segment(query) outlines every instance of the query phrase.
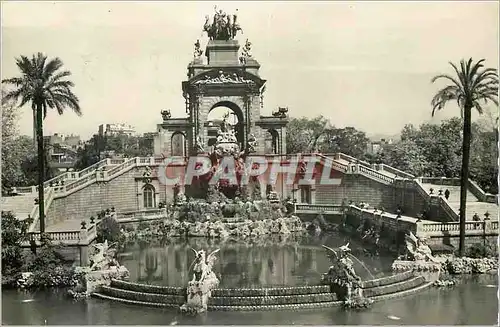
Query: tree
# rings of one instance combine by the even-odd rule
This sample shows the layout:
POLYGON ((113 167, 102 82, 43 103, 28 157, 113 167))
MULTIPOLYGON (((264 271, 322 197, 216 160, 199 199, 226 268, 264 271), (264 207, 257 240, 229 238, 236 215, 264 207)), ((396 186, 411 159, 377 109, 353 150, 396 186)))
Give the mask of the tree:
POLYGON ((344 128, 330 128, 325 130, 325 137, 320 147, 322 152, 327 153, 335 153, 340 152, 360 159, 366 152, 369 139, 364 132, 358 130, 353 127, 346 127, 344 128))
POLYGON ((457 102, 460 109, 463 120, 462 151, 460 206, 460 230, 459 255, 463 256, 465 252, 465 237, 466 205, 469 174, 469 166, 471 139, 471 119, 472 109, 474 108, 481 114, 483 110, 482 104, 491 101, 498 107, 498 74, 496 69, 492 68, 484 68, 484 58, 475 63, 472 58, 467 61, 461 60, 460 65, 460 69, 454 64, 450 62, 457 76, 443 74, 435 76, 432 80, 433 83, 440 79, 444 79, 451 83, 438 91, 433 98, 431 103, 432 107, 432 116, 434 116, 435 111, 443 109, 446 103, 452 100, 457 102))
POLYGON ((497 179, 498 175, 498 134, 496 128, 490 125, 488 122, 481 121, 472 125, 472 140, 470 166, 470 175, 471 179, 477 182, 481 188, 487 192, 495 194, 498 193, 498 183, 497 179))
POLYGON ((324 136, 326 130, 331 127, 329 120, 322 116, 318 116, 318 117, 311 119, 305 117, 299 118, 292 118, 287 126, 286 140, 287 144, 287 153, 302 153, 313 152, 317 150, 318 144, 321 140, 321 137, 324 136))
POLYGON ((31 223, 31 219, 26 219, 22 220, 17 218, 10 212, 1 211, 1 216, 2 255, 2 285, 7 277, 9 281, 15 281, 17 276, 21 270, 23 264, 22 247, 21 248, 22 242, 29 240, 27 232, 31 223))
POLYGON ((52 109, 56 109, 59 114, 63 114, 65 108, 68 107, 81 116, 79 100, 72 91, 74 83, 66 78, 72 74, 68 71, 60 71, 64 64, 58 57, 48 60, 47 56, 39 52, 30 59, 24 55, 16 59, 16 64, 19 69, 21 76, 11 78, 2 80, 2 82, 15 88, 7 92, 5 96, 6 101, 10 101, 19 102, 19 108, 29 103, 36 116, 36 126, 34 126, 37 138, 38 167, 39 171, 38 180, 40 232, 43 233, 45 229, 44 204, 44 179, 45 165, 43 129, 43 120, 46 116, 48 108, 52 109))

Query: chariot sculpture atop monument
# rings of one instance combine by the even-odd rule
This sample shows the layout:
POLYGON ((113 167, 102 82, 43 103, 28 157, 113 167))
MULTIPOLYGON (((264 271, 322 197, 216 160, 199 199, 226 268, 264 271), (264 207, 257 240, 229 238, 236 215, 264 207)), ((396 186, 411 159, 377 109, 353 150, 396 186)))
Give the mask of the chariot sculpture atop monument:
POLYGON ((209 15, 205 15, 205 22, 204 26, 203 31, 206 32, 210 40, 233 40, 235 37, 238 31, 242 31, 241 27, 237 22, 237 11, 232 15, 226 14, 223 10, 219 9, 215 5, 214 9, 215 11, 212 22, 211 24, 209 15))

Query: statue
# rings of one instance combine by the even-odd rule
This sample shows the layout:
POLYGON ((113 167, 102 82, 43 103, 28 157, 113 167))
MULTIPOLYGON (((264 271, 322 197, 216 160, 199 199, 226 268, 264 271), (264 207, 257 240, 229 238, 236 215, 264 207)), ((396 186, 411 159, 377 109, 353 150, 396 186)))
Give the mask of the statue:
POLYGON ((240 58, 240 62, 243 64, 246 64, 247 60, 248 59, 252 57, 251 50, 251 46, 252 44, 247 38, 244 46, 242 50, 242 54, 240 58))
POLYGON ((116 243, 109 245, 107 241, 106 239, 104 243, 93 244, 93 246, 97 249, 97 253, 92 256, 90 260, 92 263, 89 270, 93 271, 106 270, 113 266, 119 266, 119 265, 115 258, 116 250, 110 248, 116 244, 116 243))
POLYGON ((197 154, 204 153, 205 151, 203 143, 200 136, 198 136, 196 142, 196 150, 197 154))
POLYGON ((229 125, 227 121, 228 117, 229 117, 229 113, 225 113, 227 114, 224 114, 220 127, 221 132, 224 133, 230 132, 229 131, 229 125))
POLYGON ((241 31, 243 35, 243 32, 240 26, 237 22, 237 15, 238 9, 236 9, 236 13, 234 14, 233 15, 232 23, 231 28, 231 36, 234 40, 234 38, 239 30, 240 31, 241 31))
POLYGON ((407 256, 410 260, 415 261, 422 261, 439 262, 432 256, 432 252, 430 248, 426 243, 424 238, 420 237, 416 237, 411 231, 405 237, 406 246, 407 250, 407 256))
POLYGON ((206 32, 210 40, 233 40, 237 33, 237 31, 243 31, 237 22, 237 15, 235 14, 231 17, 221 10, 217 10, 217 6, 214 7, 215 12, 212 24, 210 24, 209 19, 209 15, 205 16, 205 22, 203 27, 203 31, 206 32))
POLYGON ((164 121, 165 121, 171 118, 171 114, 170 110, 163 110, 165 111, 161 111, 161 114, 164 121))
POLYGON ((335 292, 344 303, 345 307, 368 307, 373 301, 364 297, 363 294, 362 281, 353 268, 353 262, 349 257, 350 253, 349 242, 335 250, 324 245, 323 246, 328 252, 328 256, 332 263, 327 274, 323 274, 323 282, 329 284, 331 287, 333 292, 335 292))
POLYGON ((103 243, 94 244, 93 246, 97 251, 92 255, 90 255, 90 267, 75 267, 76 281, 76 285, 67 292, 71 295, 76 298, 86 297, 99 290, 101 286, 110 285, 112 279, 121 279, 125 280, 129 278, 130 274, 128 270, 125 266, 121 266, 116 259, 116 250, 111 248, 117 243, 109 245, 107 240, 103 243))
POLYGON ((287 117, 288 109, 287 107, 279 107, 278 110, 272 113, 273 116, 279 118, 285 118, 287 117))
POLYGON ((193 249, 196 257, 191 265, 193 268, 193 278, 189 281, 187 289, 187 302, 180 308, 182 312, 195 313, 201 313, 207 311, 208 300, 211 295, 211 291, 219 285, 219 280, 213 271, 212 271, 216 258, 215 254, 221 250, 217 249, 206 256, 206 252, 202 250, 197 251, 193 249))
POLYGON ((255 134, 250 134, 248 138, 247 145, 247 152, 249 153, 253 153, 257 150, 255 148, 257 147, 258 143, 254 135, 255 134))
POLYGON ((179 184, 175 184, 173 188, 174 192, 174 205, 179 206, 179 205, 183 205, 186 201, 187 200, 185 195, 180 185, 179 184))
POLYGON ((151 183, 152 179, 152 171, 151 167, 147 166, 146 165, 144 173, 142 174, 144 183, 148 184, 151 183))
POLYGON ((200 59, 203 53, 203 50, 201 50, 201 45, 199 40, 197 40, 197 42, 193 45, 195 46, 194 53, 194 59, 200 59))

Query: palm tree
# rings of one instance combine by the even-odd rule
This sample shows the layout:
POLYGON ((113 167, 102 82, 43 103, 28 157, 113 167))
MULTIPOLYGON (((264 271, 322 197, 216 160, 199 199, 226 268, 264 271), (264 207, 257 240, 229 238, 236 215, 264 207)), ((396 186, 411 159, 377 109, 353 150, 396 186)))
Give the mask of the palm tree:
POLYGON ((36 125, 34 128, 37 137, 38 159, 38 190, 40 229, 41 234, 45 232, 44 202, 44 176, 45 171, 43 127, 43 120, 47 114, 47 108, 56 109, 59 114, 63 114, 65 108, 69 106, 76 114, 81 115, 81 110, 79 104, 79 100, 74 94, 71 89, 74 85, 72 81, 65 79, 72 74, 68 71, 60 71, 63 65, 62 61, 58 58, 47 60, 47 56, 39 52, 30 59, 24 55, 16 59, 16 64, 22 76, 1 80, 4 83, 15 87, 5 95, 5 99, 14 101, 15 103, 19 102, 19 108, 30 102, 33 113, 36 118, 36 125))
POLYGON ((460 208, 459 212, 460 228, 459 255, 463 257, 465 249, 465 236, 466 206, 469 172, 469 165, 471 134, 471 114, 473 107, 477 110, 479 114, 483 114, 483 105, 491 101, 498 107, 498 89, 499 83, 497 70, 493 68, 484 68, 484 58, 475 63, 472 58, 467 61, 461 60, 459 70, 456 64, 450 63, 455 71, 456 76, 444 74, 436 76, 432 79, 433 84, 437 79, 446 79, 451 84, 438 91, 432 100, 432 116, 434 116, 436 110, 440 110, 450 101, 455 100, 460 108, 463 121, 462 166, 461 170, 460 195, 460 208))

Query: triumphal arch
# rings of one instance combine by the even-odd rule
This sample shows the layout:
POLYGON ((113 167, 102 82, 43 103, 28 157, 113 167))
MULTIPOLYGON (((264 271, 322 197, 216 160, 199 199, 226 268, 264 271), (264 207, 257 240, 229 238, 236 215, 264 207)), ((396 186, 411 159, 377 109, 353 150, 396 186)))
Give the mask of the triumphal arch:
POLYGON ((273 112, 272 116, 261 116, 266 82, 259 74, 260 65, 253 57, 251 53, 252 44, 247 39, 241 50, 236 35, 241 31, 236 14, 229 15, 221 10, 216 11, 212 19, 207 15, 203 30, 209 38, 204 52, 198 39, 194 46, 193 60, 188 66, 187 81, 181 82, 187 118, 173 118, 169 110, 162 111, 163 122, 158 125, 155 141, 155 154, 166 156, 185 156, 197 154, 205 150, 209 152, 215 143, 222 124, 227 124, 230 117, 225 117, 221 120, 209 120, 209 113, 217 107, 227 107, 234 118, 231 127, 234 131, 240 148, 244 149, 251 140, 256 154, 286 154, 286 126, 288 122, 287 108, 279 108, 273 112))

